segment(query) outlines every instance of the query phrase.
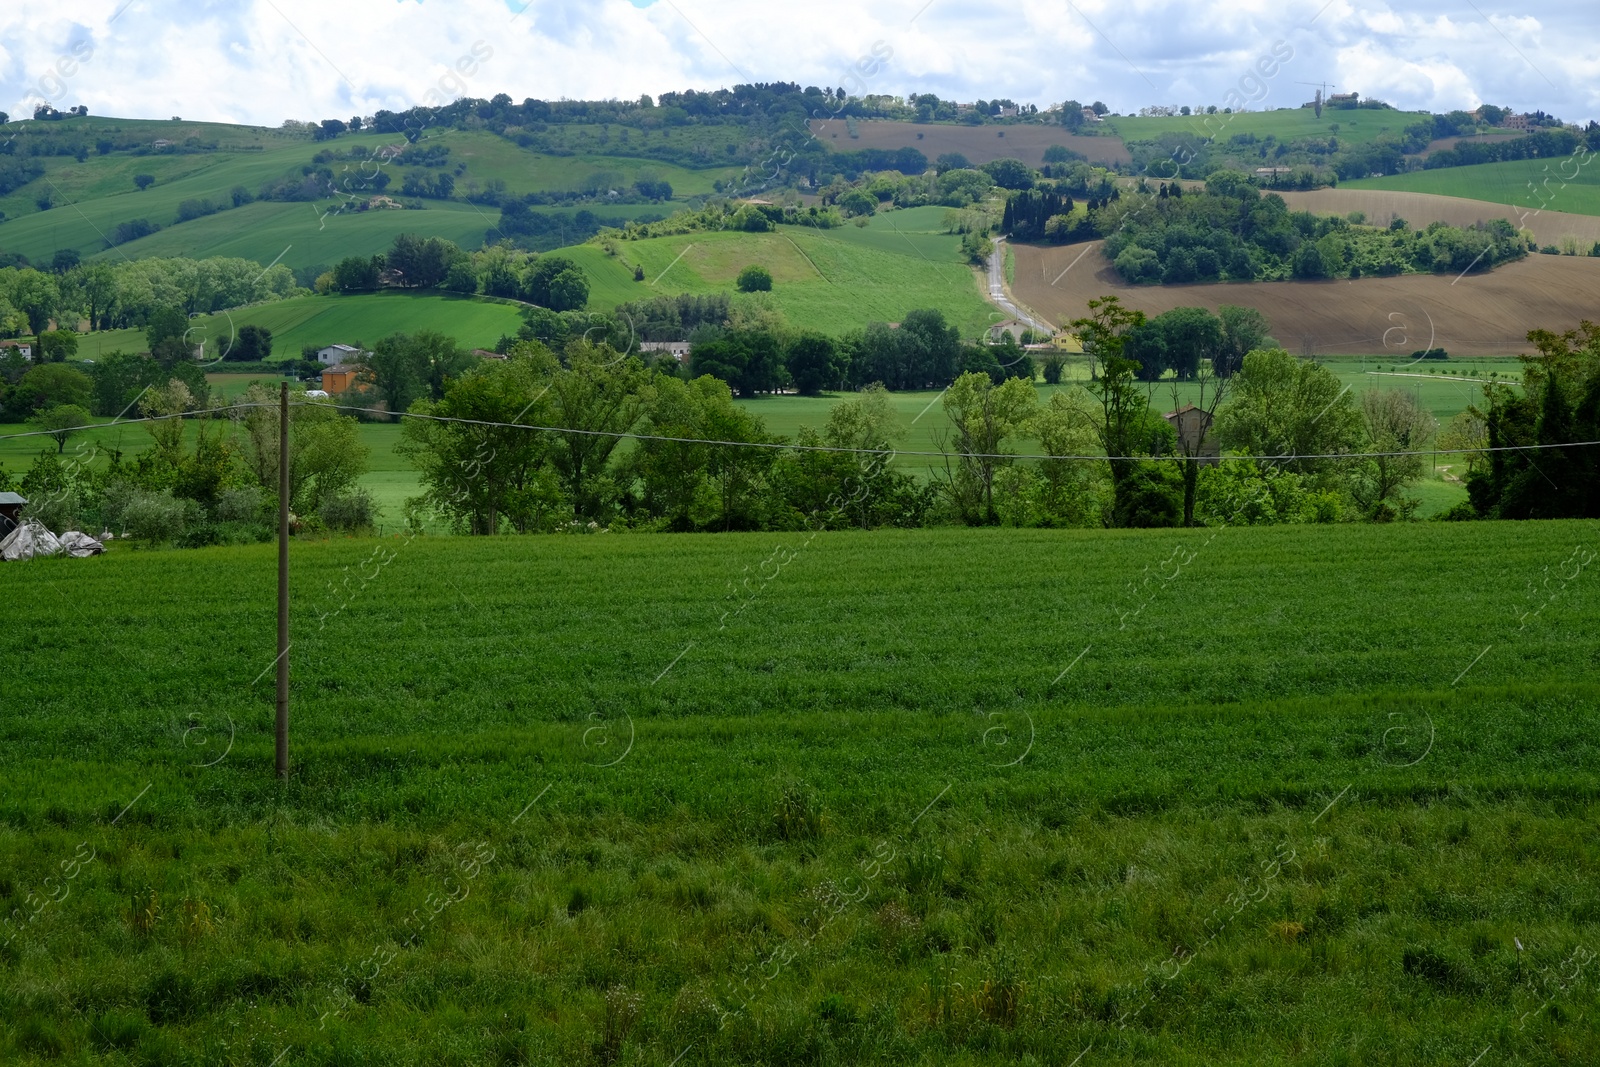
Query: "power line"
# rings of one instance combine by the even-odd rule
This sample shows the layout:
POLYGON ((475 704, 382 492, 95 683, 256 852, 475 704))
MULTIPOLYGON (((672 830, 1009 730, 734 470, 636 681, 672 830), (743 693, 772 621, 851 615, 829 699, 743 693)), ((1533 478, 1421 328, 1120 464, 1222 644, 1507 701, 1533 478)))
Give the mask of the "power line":
MULTIPOLYGON (((1183 454, 1114 456, 1094 454, 978 453, 814 445, 779 442, 757 442, 680 437, 617 431, 607 431, 441 416, 348 405, 307 403, 299 400, 290 406, 311 407, 453 424, 664 443, 858 455, 887 455, 912 457, 1057 461, 1135 461, 1158 460, 1184 461, 1193 458, 1284 463, 1299 460, 1328 460, 1520 452, 1600 446, 1600 440, 1573 442, 1400 451, 1254 455, 1236 454, 1194 458, 1183 454)), ((123 426, 277 406, 272 403, 241 403, 213 409, 119 421, 113 425, 123 426)), ((0 441, 51 435, 62 431, 35 431, 0 436, 0 441)), ((114 424, 89 424, 75 430, 91 430, 114 424)))
MULTIPOLYGON (((1159 460, 1186 460, 1193 457, 1181 455, 1133 455, 1127 456, 952 452, 862 448, 771 442, 754 442, 689 438, 618 431, 604 431, 469 419, 341 405, 325 405, 340 410, 491 428, 521 429, 542 432, 668 443, 866 455, 884 455, 944 458, 1050 460, 1064 461, 1159 460)), ((1233 455, 1203 458, 1284 462, 1294 460, 1377 458, 1384 457, 1426 456, 1600 446, 1600 440, 1567 443, 1405 451, 1259 455, 1233 455)))
POLYGON ((0 435, 0 441, 42 436, 51 436, 63 432, 77 432, 107 428, 111 426, 124 427, 138 424, 211 415, 238 410, 275 406, 267 403, 243 403, 216 408, 132 419, 117 419, 110 423, 91 423, 62 430, 46 430, 0 435))

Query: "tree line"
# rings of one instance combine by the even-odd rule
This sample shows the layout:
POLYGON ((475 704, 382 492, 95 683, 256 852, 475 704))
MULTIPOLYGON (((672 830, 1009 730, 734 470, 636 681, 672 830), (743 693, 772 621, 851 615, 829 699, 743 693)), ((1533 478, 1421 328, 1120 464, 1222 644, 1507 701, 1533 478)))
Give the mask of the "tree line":
MULTIPOLYGON (((690 379, 577 335, 557 351, 539 341, 517 341, 503 360, 478 361, 437 336, 395 337, 378 344, 374 368, 389 360, 412 388, 389 399, 420 418, 404 421, 402 450, 419 470, 424 492, 406 506, 408 523, 436 516, 463 533, 620 530, 778 530, 963 524, 1026 527, 1129 527, 1376 521, 1410 518, 1418 505, 1405 489, 1422 475, 1429 445, 1467 449, 1469 501, 1442 516, 1446 519, 1600 517, 1598 450, 1577 443, 1600 439, 1600 327, 1529 335, 1538 353, 1524 358, 1525 388, 1489 385, 1484 400, 1440 430, 1407 392, 1374 390, 1354 397, 1327 368, 1274 347, 1252 348, 1226 380, 1204 363, 1193 372, 1221 461, 1208 463, 1202 436, 1182 434, 1160 410, 1176 403, 1178 376, 1141 382, 1137 337, 1150 322, 1108 296, 1073 323, 1097 362, 1095 378, 1042 396, 1029 378, 961 372, 939 399, 945 416, 932 478, 916 479, 893 461, 908 429, 882 384, 874 383, 832 405, 823 427, 804 427, 791 439, 772 433, 758 411, 736 402, 730 384, 706 374, 690 379)), ((276 485, 276 421, 268 392, 258 389, 232 420, 203 418, 192 434, 181 419, 147 423, 153 447, 131 461, 113 452, 108 467, 62 458, 60 447, 43 452, 20 482, 33 516, 56 526, 102 524, 150 540, 205 544, 269 537, 276 485)), ((352 419, 325 402, 295 405, 292 504, 303 528, 361 528, 375 519, 370 500, 354 488, 367 460, 352 419)), ((144 415, 192 413, 206 404, 174 373, 134 395, 144 415)), ((59 364, 34 371, 79 373, 59 364)), ((16 483, 0 468, 0 490, 16 483)))

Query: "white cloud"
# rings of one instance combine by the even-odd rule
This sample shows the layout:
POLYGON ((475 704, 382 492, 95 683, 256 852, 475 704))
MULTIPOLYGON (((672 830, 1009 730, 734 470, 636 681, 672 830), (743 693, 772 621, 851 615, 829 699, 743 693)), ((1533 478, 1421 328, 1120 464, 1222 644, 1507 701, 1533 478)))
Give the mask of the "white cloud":
POLYGON ((817 0, 803 8, 718 0, 537 0, 520 14, 503 0, 135 0, 119 17, 107 0, 12 0, 0 18, 0 108, 19 114, 32 92, 62 107, 82 102, 96 114, 217 119, 275 125, 287 118, 340 117, 421 103, 430 91, 522 97, 631 97, 682 88, 713 88, 747 80, 847 86, 856 61, 876 47, 893 55, 866 87, 899 95, 920 90, 962 99, 1007 97, 1044 106, 1069 97, 1104 100, 1119 112, 1150 104, 1217 102, 1281 39, 1296 56, 1273 81, 1267 107, 1300 102, 1303 81, 1328 81, 1409 108, 1447 109, 1491 101, 1583 120, 1600 111, 1600 92, 1590 73, 1600 65, 1600 46, 1593 42, 1591 0, 1553 0, 1534 14, 1486 9, 1487 20, 1446 0, 1315 0, 1216 2, 1169 0, 1024 0, 999 6, 940 0, 882 0, 874 5, 817 0), (92 56, 80 63, 71 58, 74 43, 92 42, 92 56))

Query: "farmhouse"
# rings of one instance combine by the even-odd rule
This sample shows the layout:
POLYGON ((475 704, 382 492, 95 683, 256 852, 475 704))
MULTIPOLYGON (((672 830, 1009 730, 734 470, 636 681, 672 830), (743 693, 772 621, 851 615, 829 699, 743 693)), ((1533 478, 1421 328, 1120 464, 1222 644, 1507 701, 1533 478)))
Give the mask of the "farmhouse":
POLYGON ((24 360, 32 361, 32 345, 28 342, 22 342, 10 340, 0 341, 0 350, 15 350, 21 355, 24 360))
POLYGON ((640 352, 667 353, 678 362, 682 363, 686 360, 691 346, 688 341, 649 341, 639 343, 640 352))
POLYGON ((1175 411, 1166 413, 1162 416, 1174 429, 1185 454, 1201 456, 1203 465, 1211 466, 1219 463, 1220 449, 1210 431, 1213 416, 1191 403, 1175 411))
POLYGON ((321 349, 317 353, 317 360, 325 366, 335 367, 362 354, 361 350, 355 347, 343 344, 334 344, 321 349))
POLYGON ((988 329, 988 339, 991 344, 1000 343, 1005 335, 1009 334, 1013 340, 1020 342, 1028 327, 1025 323, 1013 318, 990 325, 988 329))
POLYGON ((1100 123, 1102 120, 1100 115, 1091 107, 1084 107, 1082 110, 1083 118, 1086 123, 1100 123))
POLYGON ((1526 114, 1506 115, 1501 125, 1504 129, 1527 131, 1530 127, 1530 117, 1526 114))

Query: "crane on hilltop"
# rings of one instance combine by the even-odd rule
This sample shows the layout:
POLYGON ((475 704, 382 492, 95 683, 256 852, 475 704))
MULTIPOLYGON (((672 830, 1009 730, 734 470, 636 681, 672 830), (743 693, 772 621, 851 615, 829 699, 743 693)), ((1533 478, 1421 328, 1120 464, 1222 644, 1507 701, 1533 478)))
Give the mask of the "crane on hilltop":
POLYGON ((1295 83, 1318 87, 1318 91, 1314 99, 1313 105, 1316 117, 1320 120, 1327 97, 1327 89, 1336 88, 1335 84, 1325 82, 1315 83, 1302 81, 1295 83))

